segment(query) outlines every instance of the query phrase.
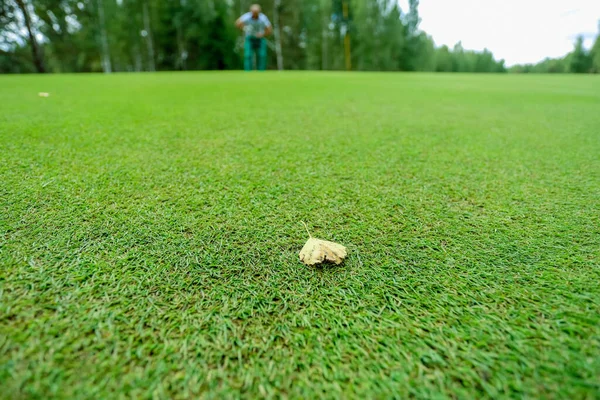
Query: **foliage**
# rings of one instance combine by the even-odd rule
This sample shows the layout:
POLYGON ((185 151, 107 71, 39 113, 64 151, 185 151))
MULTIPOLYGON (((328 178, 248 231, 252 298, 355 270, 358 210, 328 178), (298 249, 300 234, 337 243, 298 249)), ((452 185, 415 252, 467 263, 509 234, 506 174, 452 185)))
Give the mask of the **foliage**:
POLYGON ((509 69, 510 72, 521 73, 600 73, 600 23, 598 34, 592 48, 588 51, 583 45, 583 36, 578 36, 575 42, 573 51, 563 57, 555 59, 547 58, 536 64, 515 65, 509 69))
POLYGON ((600 34, 599 34, 592 48, 590 53, 592 62, 592 68, 593 72, 598 73, 600 73, 600 34))
MULTIPOLYGON (((160 0, 5 0, 0 16, 0 72, 25 72, 34 70, 32 56, 22 57, 21 50, 31 48, 32 40, 25 35, 14 41, 11 32, 22 22, 16 2, 25 2, 32 17, 34 37, 43 37, 37 57, 45 59, 47 69, 53 72, 89 72, 177 70, 237 69, 241 66, 240 34, 234 28, 233 21, 248 8, 250 1, 160 0)), ((281 2, 276 14, 272 0, 263 4, 264 12, 271 17, 278 15, 284 69, 308 69, 337 70, 345 68, 343 42, 345 29, 350 33, 354 69, 364 71, 419 71, 504 72, 503 62, 496 62, 490 52, 453 52, 452 63, 448 63, 444 47, 436 49, 432 38, 419 28, 418 0, 411 0, 407 12, 401 11, 396 0, 287 0, 281 2), (344 1, 349 5, 349 17, 345 21, 342 13, 344 1)), ((277 61, 272 53, 270 63, 273 68, 277 61)), ((17 32, 24 32, 23 27, 18 27, 17 32)), ((271 38, 270 47, 275 48, 271 38)))
POLYGON ((576 41, 574 49, 570 56, 569 68, 570 72, 579 73, 585 73, 590 71, 591 67, 591 59, 590 55, 583 46, 583 37, 579 36, 576 41))

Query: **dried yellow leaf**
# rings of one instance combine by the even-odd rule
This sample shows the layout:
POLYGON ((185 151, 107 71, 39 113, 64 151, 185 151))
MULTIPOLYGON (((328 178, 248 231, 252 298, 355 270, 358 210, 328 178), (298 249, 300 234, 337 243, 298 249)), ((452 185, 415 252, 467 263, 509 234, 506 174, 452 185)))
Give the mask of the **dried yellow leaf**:
POLYGON ((343 245, 333 242, 310 237, 300 252, 299 255, 301 261, 310 266, 326 262, 331 262, 339 265, 347 255, 346 249, 343 245))

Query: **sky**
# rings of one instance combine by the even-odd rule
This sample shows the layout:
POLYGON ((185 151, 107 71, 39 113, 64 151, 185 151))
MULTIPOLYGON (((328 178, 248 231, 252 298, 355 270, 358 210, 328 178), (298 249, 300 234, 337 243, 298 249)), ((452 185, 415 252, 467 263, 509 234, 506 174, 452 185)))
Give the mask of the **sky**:
MULTIPOLYGON (((572 50, 575 39, 578 34, 583 34, 586 39, 585 44, 589 49, 598 31, 598 20, 600 20, 600 0, 440 0, 420 0, 419 9, 421 20, 420 28, 432 36, 436 44, 452 47, 460 40, 465 49, 480 50, 487 48, 492 51, 496 59, 505 59, 507 66, 524 63, 536 63, 547 57, 561 57, 572 50)), ((399 0, 403 11, 408 13, 408 0, 399 0)))

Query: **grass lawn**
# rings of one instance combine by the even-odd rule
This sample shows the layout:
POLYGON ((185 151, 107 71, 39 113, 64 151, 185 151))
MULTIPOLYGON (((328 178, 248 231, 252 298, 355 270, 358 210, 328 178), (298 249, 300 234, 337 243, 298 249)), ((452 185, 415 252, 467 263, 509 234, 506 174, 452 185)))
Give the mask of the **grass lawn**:
POLYGON ((313 398, 470 397, 595 398, 600 397, 600 78, 593 76, 557 76, 300 73, 163 73, 117 75, 0 76, 0 396, 6 398, 105 398, 268 397, 313 398), (341 267, 310 268, 299 263, 298 254, 308 236, 300 221, 306 221, 314 236, 347 245, 350 255, 341 267))

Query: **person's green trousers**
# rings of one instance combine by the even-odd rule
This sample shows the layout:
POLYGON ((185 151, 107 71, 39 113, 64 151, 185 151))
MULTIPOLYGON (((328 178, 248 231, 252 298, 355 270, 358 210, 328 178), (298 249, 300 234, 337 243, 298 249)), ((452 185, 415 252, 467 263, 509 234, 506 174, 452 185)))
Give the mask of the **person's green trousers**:
POLYGON ((267 46, 266 39, 262 38, 257 38, 249 36, 245 37, 244 56, 244 68, 247 72, 253 69, 254 59, 256 55, 256 60, 257 70, 262 71, 266 69, 267 53, 267 46))

